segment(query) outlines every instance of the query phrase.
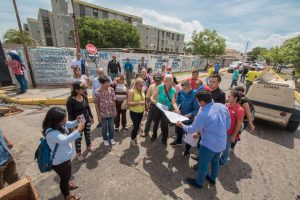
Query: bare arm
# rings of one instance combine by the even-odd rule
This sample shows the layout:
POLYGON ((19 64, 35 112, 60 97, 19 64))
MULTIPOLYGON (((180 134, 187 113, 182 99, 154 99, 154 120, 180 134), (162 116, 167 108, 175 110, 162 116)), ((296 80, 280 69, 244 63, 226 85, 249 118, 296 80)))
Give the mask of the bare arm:
POLYGON ((251 129, 252 130, 256 129, 255 128, 253 124, 252 114, 250 108, 249 103, 244 103, 242 106, 244 109, 245 110, 248 121, 248 124, 251 129))
POLYGON ((172 104, 174 111, 174 112, 179 113, 180 112, 176 103, 176 98, 175 97, 176 95, 175 94, 173 95, 171 101, 172 99, 172 104))
POLYGON ((157 104, 158 90, 158 88, 156 88, 153 94, 150 99, 152 103, 157 104))
POLYGON ((4 140, 6 143, 8 148, 10 149, 14 146, 13 145, 7 137, 6 134, 2 133, 4 140))
POLYGON ((240 131, 241 127, 242 127, 243 119, 238 119, 237 122, 233 135, 231 137, 231 142, 234 142, 236 137, 240 131))

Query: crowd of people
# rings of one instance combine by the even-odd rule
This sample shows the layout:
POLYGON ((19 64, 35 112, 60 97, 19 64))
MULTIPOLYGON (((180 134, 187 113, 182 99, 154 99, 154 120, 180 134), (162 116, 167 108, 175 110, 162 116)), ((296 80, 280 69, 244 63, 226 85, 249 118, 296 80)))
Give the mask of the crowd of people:
MULTIPOLYGON (((219 73, 220 64, 210 65, 205 85, 199 77, 198 70, 193 70, 191 78, 184 80, 179 84, 170 67, 162 66, 161 71, 152 73, 143 59, 138 66, 138 72, 132 84, 133 66, 128 58, 123 68, 125 73, 114 55, 112 60, 108 64, 106 75, 102 67, 97 70, 97 77, 92 80, 92 91, 97 115, 98 127, 102 127, 103 143, 105 147, 116 143, 114 137, 115 133, 120 131, 120 125, 124 131, 128 130, 128 121, 126 114, 128 109, 132 125, 130 148, 136 148, 139 144, 137 137, 140 132, 140 137, 151 137, 152 143, 158 139, 158 129, 160 124, 162 145, 167 146, 170 121, 157 105, 161 104, 168 110, 185 116, 189 120, 176 123, 175 129, 176 139, 169 144, 173 146, 181 145, 186 134, 193 134, 194 138, 199 140, 198 150, 198 156, 192 156, 199 162, 191 168, 198 170, 197 178, 187 178, 187 183, 198 188, 202 187, 206 179, 211 185, 215 185, 219 167, 229 164, 229 152, 233 151, 242 131, 248 126, 254 131, 253 118, 254 108, 250 100, 245 97, 245 89, 241 85, 231 89, 226 99, 225 92, 220 89, 221 77, 219 73), (146 113, 147 117, 144 129, 142 129, 142 120, 146 113), (153 121, 152 136, 150 130, 153 121), (211 164, 211 173, 208 172, 211 164)), ((53 169, 60 178, 60 190, 66 199, 80 199, 80 195, 71 195, 69 191, 78 188, 78 184, 70 182, 72 167, 71 161, 74 151, 76 152, 76 157, 80 162, 84 159, 81 152, 81 139, 84 134, 85 142, 88 151, 94 152, 95 148, 90 138, 91 126, 95 121, 87 97, 87 89, 90 83, 88 68, 78 53, 76 60, 73 60, 71 66, 74 71, 71 92, 66 104, 66 110, 58 107, 51 108, 47 113, 42 126, 44 135, 51 151, 56 153, 53 159, 53 169), (73 140, 75 142, 75 151, 72 147, 73 140)), ((15 165, 9 153, 9 143, 6 137, 3 140, 0 132, 0 152, 7 152, 6 158, 1 153, 0 164, 6 163, 11 165, 15 165)), ((249 86, 255 77, 250 70, 245 76, 249 86)), ((186 144, 183 156, 188 156, 192 147, 190 144, 186 144)), ((13 177, 14 181, 18 179, 16 172, 13 169, 7 177, 13 177)), ((4 180, 10 183, 11 179, 3 178, 4 171, 0 171, 2 179, 0 183, 4 180)))

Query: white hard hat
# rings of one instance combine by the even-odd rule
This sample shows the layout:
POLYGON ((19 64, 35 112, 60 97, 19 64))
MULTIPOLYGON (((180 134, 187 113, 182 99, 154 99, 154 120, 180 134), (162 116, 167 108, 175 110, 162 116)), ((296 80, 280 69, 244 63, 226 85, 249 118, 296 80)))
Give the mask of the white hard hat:
POLYGON ((19 55, 17 51, 15 50, 10 50, 12 51, 8 51, 11 53, 17 55, 19 55))

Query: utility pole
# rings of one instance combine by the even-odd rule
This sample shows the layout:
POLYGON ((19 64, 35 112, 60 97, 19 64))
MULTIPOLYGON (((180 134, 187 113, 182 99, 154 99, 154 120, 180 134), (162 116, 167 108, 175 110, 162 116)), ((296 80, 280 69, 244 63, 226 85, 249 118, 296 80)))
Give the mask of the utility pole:
POLYGON ((74 6, 74 1, 72 0, 71 1, 73 11, 72 15, 74 28, 75 35, 76 51, 76 52, 80 52, 80 43, 79 39, 78 30, 76 19, 75 11, 74 6))
POLYGON ((29 56, 27 46, 23 32, 22 26, 21 24, 19 15, 16 3, 16 0, 12 0, 13 2, 16 15, 17 20, 20 33, 21 37, 21 41, 23 45, 25 56, 30 73, 30 75, 32 83, 33 88, 36 88, 36 84, 32 69, 29 56))

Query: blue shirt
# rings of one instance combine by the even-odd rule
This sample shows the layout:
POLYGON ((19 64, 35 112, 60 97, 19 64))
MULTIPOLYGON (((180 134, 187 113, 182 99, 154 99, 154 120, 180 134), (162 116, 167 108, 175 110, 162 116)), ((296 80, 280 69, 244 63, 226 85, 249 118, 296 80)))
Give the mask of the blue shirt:
POLYGON ((183 90, 180 90, 178 94, 178 96, 176 102, 179 107, 180 113, 182 115, 190 114, 191 116, 189 122, 192 122, 193 117, 195 116, 198 111, 199 107, 199 105, 195 97, 195 90, 191 90, 190 92, 186 94, 183 90))
POLYGON ((201 135, 201 139, 200 144, 208 148, 212 151, 217 153, 225 150, 227 141, 227 131, 230 127, 230 115, 225 105, 218 103, 210 102, 212 103, 207 104, 203 107, 200 108, 198 113, 192 125, 186 126, 188 125, 183 125, 183 130, 189 134, 191 134, 200 131, 201 135))
MULTIPOLYGON (((94 98, 97 89, 100 88, 101 84, 98 77, 96 77, 95 79, 94 77, 92 88, 92 94, 94 98)), ((112 83, 112 81, 110 77, 108 76, 107 77, 109 78, 111 85, 112 83)))
MULTIPOLYGON (((74 150, 71 142, 81 137, 81 136, 78 130, 73 131, 72 133, 68 135, 64 134, 57 130, 52 130, 48 132, 46 136, 46 140, 48 145, 51 150, 51 157, 55 146, 58 142, 58 146, 57 151, 53 160, 53 165, 58 165, 62 163, 71 159, 73 159, 72 158, 74 154, 74 150)), ((69 128, 75 128, 78 124, 77 120, 73 121, 70 121, 66 123, 65 127, 66 131, 69 128)))
POLYGON ((221 64, 217 64, 219 63, 215 64, 214 69, 215 72, 219 72, 220 68, 221 68, 221 64))
POLYGON ((130 62, 126 62, 124 66, 125 71, 133 71, 133 66, 130 62))
POLYGON ((11 156, 9 150, 2 134, 2 132, 0 129, 0 165, 2 165, 6 163, 10 158, 11 156))

